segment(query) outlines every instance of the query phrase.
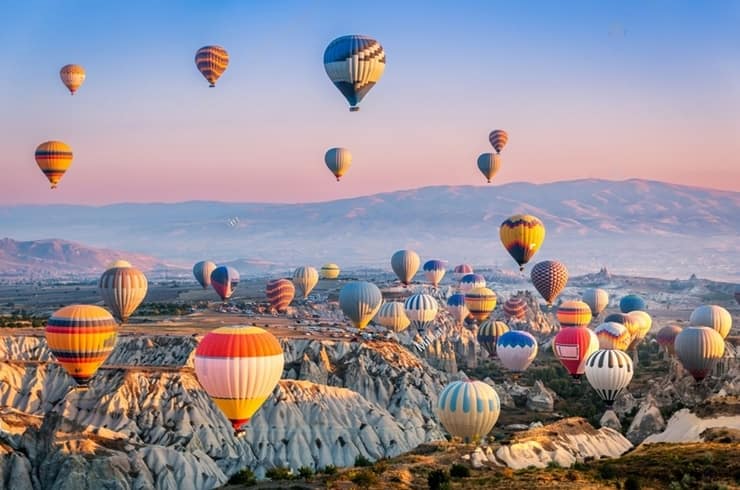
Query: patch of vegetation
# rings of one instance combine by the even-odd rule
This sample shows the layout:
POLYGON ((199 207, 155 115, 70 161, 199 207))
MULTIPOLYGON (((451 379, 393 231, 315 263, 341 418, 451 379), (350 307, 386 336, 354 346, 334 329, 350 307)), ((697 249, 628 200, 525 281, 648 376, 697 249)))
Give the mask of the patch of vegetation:
POLYGON ((257 482, 256 477, 252 470, 248 467, 241 470, 235 474, 229 479, 228 483, 234 485, 254 486, 257 482))
POLYGON ((9 314, 0 316, 0 328, 13 328, 36 327, 44 327, 48 319, 48 316, 39 316, 33 315, 22 309, 15 309, 9 314))
POLYGON ((625 480, 624 485, 624 490, 641 490, 642 487, 639 479, 635 476, 630 476, 625 480))
POLYGON ((266 470, 265 476, 269 479, 275 481, 289 481, 294 479, 294 475, 289 467, 276 467, 266 470))
POLYGON ((314 470, 311 468, 307 466, 301 466, 298 470, 298 474, 302 479, 307 480, 311 479, 314 475, 314 470))
POLYGON ((368 467, 373 466, 373 462, 368 459, 368 458, 361 454, 360 454, 356 456, 354 466, 357 467, 368 467))
POLYGON ((182 303, 172 303, 155 302, 151 303, 146 303, 140 306, 132 317, 159 316, 180 316, 189 314, 193 309, 190 305, 182 303))
POLYGON ((325 466, 324 468, 320 470, 322 474, 329 475, 335 475, 338 471, 336 466, 332 464, 325 466))
POLYGON ((454 463, 451 466, 449 473, 452 478, 466 478, 470 477, 470 469, 466 466, 462 464, 458 464, 454 463))
POLYGON ((436 469, 429 473, 427 480, 428 484, 429 490, 449 490, 451 487, 450 478, 450 474, 446 470, 442 469, 436 469))
POLYGON ((362 488, 367 488, 374 484, 378 482, 378 476, 372 471, 368 469, 364 469, 353 473, 349 480, 356 485, 362 488))

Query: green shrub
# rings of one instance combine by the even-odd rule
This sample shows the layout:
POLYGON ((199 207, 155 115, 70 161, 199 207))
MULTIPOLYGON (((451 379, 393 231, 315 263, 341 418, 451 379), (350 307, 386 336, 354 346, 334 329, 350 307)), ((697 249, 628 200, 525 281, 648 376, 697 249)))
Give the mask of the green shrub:
POLYGON ((253 472, 250 468, 244 468, 235 474, 229 479, 228 483, 230 484, 237 485, 252 486, 256 484, 256 478, 253 472))
POLYGON ((599 467, 598 472, 600 478, 606 480, 615 478, 617 476, 617 472, 613 465, 607 463, 599 467))
POLYGON ((630 476, 625 480, 624 485, 624 489, 627 490, 641 490, 642 487, 638 478, 634 476, 630 476))
POLYGON ((449 473, 452 478, 466 478, 470 476, 470 470, 467 466, 460 464, 452 464, 449 473))
POLYGON ((552 460, 554 461, 550 461, 547 465, 547 469, 560 469, 562 468, 560 464, 556 461, 552 460))
POLYGON ((313 469, 309 467, 305 466, 301 466, 298 470, 298 473, 301 478, 307 480, 313 477, 314 473, 313 469))
POLYGON ((265 476, 269 479, 275 481, 286 480, 288 481, 294 479, 290 468, 286 467, 275 467, 267 470, 265 476))
POLYGON ((450 487, 450 477, 449 473, 445 470, 441 469, 431 471, 427 478, 429 490, 448 490, 450 487))
POLYGON ((369 467, 373 465, 373 462, 371 461, 366 457, 361 454, 360 454, 356 456, 354 466, 357 467, 369 467))
POLYGON ((354 473, 350 479, 350 481, 362 488, 366 488, 374 484, 379 480, 377 476, 372 470, 364 469, 354 473))
POLYGON ((337 472, 337 467, 331 464, 326 466, 320 471, 324 474, 329 475, 335 475, 337 472))

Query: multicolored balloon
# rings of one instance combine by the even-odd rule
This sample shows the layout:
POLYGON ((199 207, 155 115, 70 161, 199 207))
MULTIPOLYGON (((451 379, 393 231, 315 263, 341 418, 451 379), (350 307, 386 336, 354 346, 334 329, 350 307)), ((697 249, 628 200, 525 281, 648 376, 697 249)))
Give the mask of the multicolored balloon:
POLYGON ((453 270, 454 278, 459 282, 465 275, 470 274, 474 272, 474 270, 472 266, 468 264, 461 264, 456 266, 453 270))
POLYGON ((397 333, 407 329, 411 322, 405 312, 404 303, 400 302, 384 302, 375 316, 374 321, 380 325, 397 333))
POLYGON ((629 355, 620 350, 608 349, 602 349, 591 354, 587 359, 585 365, 585 371, 586 377, 592 387, 609 408, 611 407, 616 399, 629 384, 633 376, 634 372, 632 361, 629 355))
POLYGON ((328 149, 325 155, 325 163, 327 167, 335 177, 338 183, 341 178, 349 169, 352 163, 352 154, 348 149, 340 147, 336 147, 328 149))
POLYGON ((647 305, 644 299, 639 296, 635 294, 630 294, 623 297, 620 301, 620 311, 623 313, 628 313, 639 310, 644 312, 647 308, 647 305))
POLYGON ((558 306, 556 314, 558 321, 562 327, 584 327, 588 326, 592 318, 591 308, 584 301, 566 301, 558 306))
POLYGON ((515 372, 522 372, 526 370, 536 357, 538 350, 537 340, 529 333, 522 331, 509 331, 500 336, 497 342, 496 353, 503 366, 510 371, 515 372))
POLYGON ((143 301, 148 291, 148 282, 146 276, 139 270, 131 266, 126 267, 117 267, 106 270, 102 275, 98 284, 98 290, 104 302, 113 313, 114 317, 121 323, 126 323, 130 317, 143 301))
POLYGON ((487 153, 482 153, 477 160, 477 164, 479 169, 486 179, 489 184, 492 179, 499 170, 501 166, 501 158, 499 154, 487 153))
POLYGON ((732 325, 732 317, 726 309, 720 306, 714 305, 704 305, 697 308, 690 314, 689 326, 707 326, 717 331, 724 340, 731 331, 732 325))
POLYGON ((321 269, 320 274, 321 279, 325 279, 332 280, 337 279, 339 276, 341 271, 338 265, 333 263, 330 263, 323 265, 321 269))
POLYGON ((598 316, 608 305, 609 301, 609 295, 605 290, 598 288, 591 288, 585 290, 582 295, 582 299, 590 308, 594 318, 598 316))
POLYGON ((628 319, 625 325, 630 332, 631 338, 631 342, 628 350, 636 350, 639 344, 644 340, 651 328, 652 324, 652 319, 650 315, 644 311, 634 310, 627 314, 628 319))
POLYGON ((675 339, 683 330, 680 326, 671 324, 663 327, 659 330, 656 336, 656 339, 658 343, 669 355, 674 356, 676 355, 675 348, 675 339))
POLYGON ((568 279, 568 271, 565 265, 560 262, 547 260, 536 264, 531 271, 531 279, 536 289, 546 301, 548 306, 551 306, 553 302, 566 286, 568 279))
POLYGON ((479 274, 472 273, 464 275, 461 279, 458 287, 461 292, 466 293, 471 290, 477 288, 481 288, 486 287, 486 280, 484 276, 479 274))
POLYGON ((362 35, 348 35, 337 38, 329 44, 324 53, 324 66, 327 74, 332 82, 339 90, 349 103, 351 112, 358 111, 360 102, 382 77, 385 68, 386 58, 384 50, 378 41, 370 37, 362 35))
POLYGON ((564 327, 558 333, 553 340, 552 346, 555 355, 571 376, 575 379, 579 379, 585 372, 585 361, 591 354, 599 349, 599 341, 594 332, 587 328, 581 327, 564 327))
POLYGON ((53 313, 47 322, 45 334, 47 344, 54 357, 68 374, 72 376, 79 385, 86 385, 111 353, 115 346, 117 337, 117 323, 108 311, 98 306, 86 305, 70 305, 62 308, 53 313))
POLYGON ((86 77, 86 73, 83 67, 76 64, 67 64, 60 69, 60 77, 63 83, 70 92, 71 95, 74 95, 84 82, 86 77))
POLYGON ((227 52, 223 47, 215 45, 201 47, 196 53, 195 58, 195 64, 200 72, 209 83, 211 87, 215 87, 215 83, 222 75, 228 66, 229 60, 229 56, 227 52))
POLYGON ((480 345, 488 352, 491 357, 495 357, 497 352, 497 343, 499 338, 505 333, 510 331, 509 327, 503 322, 494 320, 489 318, 480 325, 477 335, 477 339, 480 345))
POLYGON ((499 129, 497 129, 492 131, 489 135, 489 141, 494 148, 497 154, 504 148, 508 141, 508 135, 506 131, 499 129))
POLYGON ((292 281, 284 278, 268 281, 266 288, 266 296, 272 307, 280 313, 284 313, 287 309, 294 298, 295 294, 295 287, 292 281))
POLYGON ((38 166, 44 174, 50 183, 52 190, 56 188, 64 175, 71 165, 73 160, 73 152, 71 147, 65 143, 60 141, 46 141, 37 147, 35 153, 35 159, 38 166))
POLYGON ((466 318, 471 314, 465 304, 465 294, 457 292, 451 295, 447 300, 447 310, 455 320, 457 324, 462 324, 466 318))
POLYGON ((228 266, 220 266, 213 270, 211 274, 211 285, 224 302, 231 297, 240 280, 240 276, 237 270, 228 266))
POLYGON ((528 306, 525 300, 521 297, 511 297, 505 301, 502 308, 505 315, 509 320, 523 320, 526 318, 526 314, 528 310, 528 306))
POLYGON ((194 361, 195 372, 198 380, 208 394, 230 422, 235 431, 239 431, 252 417, 270 396, 282 375, 284 363, 283 351, 279 342, 271 333, 254 326, 234 326, 217 328, 205 336, 196 349, 194 361))
POLYGON ((445 275, 446 271, 446 261, 438 260, 434 260, 430 260, 424 263, 423 268, 425 275, 426 279, 435 287, 437 287, 445 275))
POLYGON ((504 247, 514 259, 520 267, 520 271, 524 271, 524 265, 532 258, 542 245, 545 237, 545 228, 542 222, 536 217, 529 215, 514 215, 504 221, 500 227, 500 238, 504 247))
POLYGON ((301 292, 303 299, 306 299, 310 293, 319 281, 319 273, 314 267, 308 266, 301 266, 296 269, 293 274, 293 283, 301 292))
POLYGON ((684 329, 676 337, 674 345, 676 355, 683 366, 697 381, 701 381, 711 373, 717 361, 723 357, 725 348, 724 341, 719 333, 710 327, 702 326, 698 327, 688 327, 684 329))
POLYGON ((412 295, 406 299, 404 306, 406 315, 411 322, 411 326, 415 327, 417 330, 422 331, 433 325, 437 315, 439 306, 435 297, 430 295, 421 293, 417 293, 412 295))
POLYGON ((444 427, 452 436, 461 438, 467 442, 476 441, 487 435, 493 428, 500 414, 500 401, 495 389, 484 382, 467 380, 454 381, 447 385, 440 394, 437 405, 437 416, 444 427))
POLYGON ((359 281, 361 282, 351 282, 343 286, 339 295, 339 303, 340 307, 344 313, 351 321, 356 328, 361 329, 365 328, 377 313, 382 303, 382 294, 376 285, 372 283, 359 281))
POLYGON ((203 289, 207 289, 211 284, 211 273, 218 267, 215 263, 211 261, 201 261, 196 263, 193 267, 193 274, 197 281, 203 289))
POLYGON ((606 349, 627 350, 631 341, 631 337, 629 331, 623 324, 615 322, 604 322, 596 327, 594 332, 599 342, 599 349, 606 349))
POLYGON ((420 266, 420 259, 417 253, 411 250, 399 250, 392 255, 391 260, 391 265, 393 270, 403 285, 408 285, 412 281, 420 266))
POLYGON ((483 287, 474 288, 465 293, 465 303, 472 317, 477 320, 480 321, 487 319, 495 308, 497 301, 496 293, 489 288, 483 287))

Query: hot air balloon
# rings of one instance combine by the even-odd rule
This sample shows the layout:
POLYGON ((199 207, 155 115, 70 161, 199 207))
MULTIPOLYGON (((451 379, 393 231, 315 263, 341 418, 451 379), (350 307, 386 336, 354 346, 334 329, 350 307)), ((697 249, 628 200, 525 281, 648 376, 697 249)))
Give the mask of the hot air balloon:
POLYGON ((671 356, 675 356, 675 338, 681 333, 682 329, 680 326, 674 325, 666 325, 659 330, 656 336, 656 339, 659 345, 671 356))
POLYGON ((433 324, 437 315, 439 306, 435 297, 430 295, 421 293, 417 293, 412 295, 406 299, 404 306, 406 315, 411 322, 411 325, 421 332, 433 324))
POLYGON ((645 311, 647 308, 646 301, 639 296, 634 294, 630 294, 623 297, 620 301, 620 311, 623 313, 629 313, 636 310, 645 311))
POLYGON ((382 294, 375 284, 367 282, 350 282, 342 287, 339 296, 339 303, 340 307, 344 313, 352 322, 356 328, 363 329, 373 318, 380 308, 382 301, 382 294))
POLYGON ((712 370, 717 362, 724 354, 725 344, 720 334, 712 328, 704 326, 688 327, 684 329, 676 337, 674 345, 676 355, 683 366, 697 381, 703 380, 712 370))
POLYGON ((503 222, 500 227, 500 238, 504 247, 514 259, 520 267, 520 271, 523 271, 524 265, 531 259, 541 246, 545 237, 545 228, 542 222, 536 217, 529 215, 514 215, 503 222))
POLYGON ((301 291, 303 299, 307 298, 307 297, 316 285, 318 283, 319 277, 318 271, 313 267, 307 266, 303 266, 296 269, 293 274, 293 284, 301 291))
POLYGON ((558 306, 556 314, 558 321, 562 327, 584 327, 588 326, 592 318, 591 308, 584 301, 566 301, 558 306))
POLYGON ((480 321, 487 319, 495 308, 497 301, 496 294, 491 289, 483 287, 472 289, 465 293, 465 303, 472 317, 477 320, 480 321))
POLYGON ((462 277, 459 284, 459 290, 464 293, 466 293, 472 289, 486 287, 486 281, 485 277, 479 274, 471 273, 462 277))
POLYGON ((581 327, 564 327, 558 333, 553 340, 552 346, 555 355, 571 376, 575 379, 579 379, 584 372, 586 358, 599 349, 599 341, 594 332, 587 328, 581 327))
POLYGON ((197 281, 203 289, 207 289, 211 284, 211 274, 217 267, 216 263, 209 261, 201 261, 196 263, 193 267, 193 274, 197 281))
POLYGON ((352 163, 352 155, 348 149, 339 147, 337 147, 328 149, 325 155, 325 164, 336 178, 337 182, 339 182, 341 178, 349 169, 352 163))
POLYGON ((146 276, 139 269, 130 266, 126 267, 117 267, 106 270, 102 275, 98 284, 98 290, 104 302, 111 310, 115 318, 121 323, 125 323, 142 302, 147 294, 148 284, 146 276))
POLYGON ((98 306, 84 305, 70 305, 57 310, 48 320, 45 331, 45 335, 48 346, 54 357, 59 363, 75 380, 80 385, 85 386, 104 362, 115 347, 117 335, 117 323, 108 311, 98 306))
POLYGON ((740 304, 740 287, 736 289, 734 293, 734 296, 737 303, 740 304))
POLYGON ((706 326, 712 328, 718 332, 724 340, 730 332, 732 327, 732 317, 728 311, 724 308, 716 305, 704 305, 695 309, 691 314, 689 322, 689 326, 706 326))
POLYGON ((35 152, 35 161, 50 183, 52 189, 55 189, 64 175, 71 165, 73 160, 73 155, 72 148, 63 142, 59 141, 47 141, 39 145, 35 152))
POLYGON ((604 319, 604 323, 611 322, 618 323, 624 325, 630 322, 630 320, 627 314, 621 313, 614 313, 607 315, 604 319))
POLYGON ((240 280, 240 276, 237 270, 228 266, 220 266, 213 270, 211 274, 211 284, 214 289, 221 298, 224 301, 231 297, 240 280))
POLYGON ((398 333, 406 329, 411 323, 405 312, 404 303, 400 302, 384 302, 375 316, 373 321, 386 328, 398 333))
POLYGON ((333 263, 329 263, 322 266, 320 273, 321 279, 326 279, 333 280, 338 278, 340 274, 340 269, 338 265, 333 263))
POLYGON ((498 129, 493 131, 489 134, 489 141, 494 148, 497 154, 504 148, 508 141, 508 136, 507 132, 503 130, 498 129))
POLYGON ((500 412, 500 401, 495 389, 484 382, 467 380, 454 381, 447 385, 440 394, 437 405, 437 416, 444 427, 452 436, 462 438, 467 442, 476 441, 487 435, 492 429, 498 419, 500 412))
POLYGON ((444 276, 446 272, 446 263, 441 260, 430 260, 425 262, 423 266, 423 271, 424 269, 426 279, 435 287, 437 287, 444 276))
POLYGON ((627 314, 628 319, 625 325, 630 333, 631 337, 631 342, 628 350, 636 350, 638 345, 645 339, 652 325, 652 319, 649 314, 643 311, 634 310, 627 314))
POLYGON ((399 250, 392 255, 391 264, 393 270, 398 277, 402 284, 407 285, 410 283, 418 270, 420 265, 420 258, 416 252, 409 250, 399 250))
POLYGON ((628 330, 623 324, 615 322, 604 322, 596 327, 594 332, 598 339, 600 349, 606 349, 627 350, 631 341, 631 337, 628 330))
POLYGON ((593 317, 596 317, 608 306, 609 298, 608 294, 605 290, 597 288, 591 288, 585 290, 582 295, 582 300, 590 307, 593 317))
POLYGON ((477 160, 477 164, 479 169, 486 179, 489 184, 492 179, 499 170, 501 166, 501 158, 499 154, 487 153, 482 153, 477 160))
POLYGON ((333 40, 324 51, 324 66, 327 74, 332 82, 339 90, 349 103, 351 112, 358 111, 360 102, 382 77, 385 68, 386 58, 384 50, 380 43, 371 37, 360 35, 346 35, 333 40))
POLYGON ((566 286, 568 279, 568 271, 564 264, 556 261, 544 261, 536 264, 531 271, 531 279, 536 289, 546 301, 549 307, 555 299, 566 286))
POLYGON ((496 353, 504 367, 513 372, 522 372, 526 370, 535 358, 538 351, 538 347, 536 339, 528 332, 520 331, 509 331, 500 336, 497 342, 496 353))
POLYGON ((468 317, 470 313, 465 303, 465 295, 461 293, 456 293, 447 298, 447 310, 450 314, 455 320, 457 324, 462 324, 464 320, 468 317))
POLYGON ((210 332, 202 339, 195 352, 194 366, 197 379, 211 398, 231 423, 235 431, 239 431, 250 419, 269 397, 281 377, 284 363, 283 351, 279 342, 271 333, 254 326, 233 326, 218 328, 210 332))
POLYGON ((477 339, 479 343, 489 354, 492 357, 496 356, 497 350, 497 344, 499 337, 510 330, 508 326, 504 322, 488 319, 481 324, 478 330, 477 339))
POLYGON ((293 299, 295 295, 295 286, 290 280, 282 278, 269 281, 266 286, 266 296, 272 307, 277 311, 281 313, 285 312, 293 299))
POLYGON ((109 269, 119 267, 132 267, 131 263, 125 260, 119 259, 116 260, 111 262, 106 266, 106 270, 109 269))
POLYGON ((74 64, 67 64, 60 69, 60 78, 72 96, 78 90, 85 80, 86 76, 86 72, 82 66, 74 64))
POLYGON ((213 45, 200 48, 196 53, 195 58, 195 63, 198 69, 204 77, 209 83, 211 87, 215 87, 215 83, 222 75, 228 66, 229 60, 229 56, 226 50, 220 46, 213 45))
POLYGON ((602 349, 591 354, 587 359, 585 365, 585 371, 586 377, 592 387, 605 402, 608 407, 612 406, 615 400, 624 389, 629 385, 634 373, 632 362, 628 354, 620 350, 608 349, 602 349))
POLYGON ((472 266, 468 264, 460 264, 455 267, 453 271, 454 277, 459 282, 465 275, 470 274, 474 272, 474 270, 472 266))
POLYGON ((505 301, 502 308, 505 315, 508 319, 513 320, 521 320, 525 319, 528 307, 527 303, 523 298, 519 297, 511 297, 505 301))

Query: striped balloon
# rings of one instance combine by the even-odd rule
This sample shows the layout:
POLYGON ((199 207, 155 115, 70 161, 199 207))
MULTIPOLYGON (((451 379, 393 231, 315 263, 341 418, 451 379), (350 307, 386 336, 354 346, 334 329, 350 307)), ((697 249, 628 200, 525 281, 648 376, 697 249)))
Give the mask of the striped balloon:
POLYGON ((48 346, 54 357, 59 363, 75 380, 79 385, 86 385, 106 359, 115 347, 117 335, 117 325, 110 313, 101 307, 89 305, 70 305, 62 308, 53 313, 46 324, 45 335, 48 346))
POLYGON ((477 320, 480 321, 487 319, 495 308, 497 302, 497 298, 495 292, 488 288, 484 287, 475 288, 465 293, 465 303, 472 317, 477 320))
POLYGON ((457 324, 462 324, 464 320, 468 317, 470 313, 465 303, 465 298, 464 294, 460 293, 455 293, 447 299, 447 310, 450 314, 455 320, 457 324))
POLYGON ((382 77, 385 68, 386 58, 384 50, 378 41, 370 37, 361 35, 347 35, 335 39, 329 44, 324 53, 324 66, 327 74, 332 82, 339 90, 349 103, 351 112, 358 111, 360 102, 382 77))
POLYGON ((147 293, 148 283, 146 276, 139 270, 133 267, 118 267, 106 270, 102 275, 98 284, 98 290, 104 302, 111 310, 115 318, 122 323, 126 323, 130 317, 143 301, 147 293))
POLYGON ((521 320, 525 319, 528 308, 526 301, 520 297, 511 297, 504 302, 503 307, 503 311, 506 317, 511 320, 521 320))
POLYGON ((553 302, 566 286, 568 279, 568 271, 565 265, 560 262, 554 261, 545 261, 535 264, 531 271, 531 279, 536 289, 546 301, 549 307, 553 302))
POLYGON ((64 175, 71 165, 73 160, 73 153, 72 148, 65 143, 60 141, 48 141, 40 144, 36 149, 35 154, 35 159, 38 166, 44 174, 50 183, 52 189, 56 188, 64 175))
POLYGON ((679 325, 666 325, 659 330, 656 336, 656 339, 659 345, 671 356, 675 356, 675 338, 681 333, 682 329, 679 325))
POLYGON ((472 289, 486 287, 487 283, 485 277, 479 274, 471 273, 462 277, 459 284, 459 290, 464 293, 466 293, 472 289))
POLYGON ((393 270, 403 285, 407 285, 410 283, 418 270, 420 265, 420 259, 417 253, 411 250, 399 250, 392 255, 391 260, 391 265, 393 270))
POLYGON ((536 217, 529 215, 514 215, 505 220, 500 227, 500 239, 504 247, 517 263, 520 267, 520 271, 523 271, 524 265, 532 258, 542 245, 545 237, 545 228, 542 222, 536 217))
POLYGON ((234 326, 217 328, 205 336, 196 349, 194 363, 195 372, 198 380, 208 394, 237 431, 250 419, 269 397, 281 377, 284 364, 283 351, 279 342, 271 333, 254 326, 234 326))
POLYGON ((412 323, 410 324, 418 330, 422 331, 432 326, 437 316, 439 306, 435 297, 430 295, 421 293, 417 293, 406 299, 404 306, 406 315, 412 323))
POLYGON ((627 350, 631 341, 631 337, 629 331, 623 324, 615 322, 604 322, 596 327, 594 331, 599 342, 599 348, 604 349, 627 350))
POLYGON ((627 322, 625 325, 630 332, 631 338, 631 342, 628 350, 636 350, 638 345, 644 340, 651 328, 652 324, 652 319, 650 315, 643 311, 634 310, 627 314, 627 322))
POLYGON ((712 328, 718 332, 724 340, 730 332, 732 327, 732 317, 728 311, 724 308, 716 305, 704 305, 695 309, 691 314, 689 322, 689 326, 706 326, 712 328))
POLYGON ((609 299, 609 295, 605 290, 597 288, 591 288, 585 290, 582 295, 582 300, 590 307, 593 317, 597 317, 608 305, 609 299))
POLYGON ((484 153, 478 156, 477 162, 478 168, 487 180, 489 184, 492 179, 499 170, 501 166, 501 158, 499 154, 488 153, 484 153))
POLYGON ((437 405, 437 416, 444 427, 452 436, 462 438, 467 442, 476 441, 487 435, 493 428, 498 419, 500 412, 500 401, 495 389, 484 382, 467 380, 454 381, 447 385, 440 394, 437 405))
POLYGON ((446 264, 443 260, 430 260, 424 263, 423 268, 425 275, 426 279, 436 288, 445 275, 446 271, 446 264))
POLYGON ((201 261, 196 263, 193 267, 193 274, 196 279, 203 289, 207 289, 211 284, 211 276, 212 272, 216 269, 217 265, 213 262, 209 261, 201 261))
POLYGON ((630 294, 623 297, 620 301, 620 311, 623 313, 629 313, 638 310, 643 311, 647 309, 647 306, 645 300, 639 296, 634 294, 630 294))
POLYGON ((472 266, 468 264, 460 264, 453 269, 454 277, 459 282, 465 275, 470 274, 474 272, 474 270, 472 266))
POLYGON ((374 318, 374 322, 397 333, 407 329, 411 322, 405 312, 404 303, 400 302, 384 302, 377 313, 374 318))
POLYGON ((500 336, 497 342, 496 353, 502 364, 505 368, 513 372, 522 372, 526 370, 536 357, 538 350, 537 340, 529 333, 522 331, 509 331, 500 336))
POLYGON ((341 178, 349 169, 352 163, 352 154, 348 149, 339 147, 331 148, 325 153, 325 164, 336 178, 337 182, 339 182, 341 178))
POLYGON ((226 50, 220 46, 213 45, 200 48, 196 53, 195 58, 195 63, 197 68, 209 83, 211 87, 215 87, 215 83, 222 75, 228 66, 229 60, 229 56, 226 50))
POLYGON ((86 77, 86 72, 82 66, 74 64, 67 64, 60 69, 60 78, 69 91, 71 95, 74 95, 84 82, 86 77))
POLYGON ((214 289, 221 298, 224 301, 231 297, 240 280, 240 276, 237 270, 228 266, 220 266, 213 270, 211 274, 211 284, 214 289))
POLYGON ((319 273, 314 267, 308 266, 303 266, 296 269, 293 274, 293 284, 299 289, 302 294, 303 299, 307 298, 307 297, 319 281, 319 273))
POLYGON ((477 339, 479 343, 489 354, 492 357, 496 356, 497 350, 497 344, 498 340, 502 335, 510 330, 508 326, 504 322, 488 319, 481 324, 478 330, 477 339))
POLYGON ((269 281, 266 285, 266 296, 272 307, 277 311, 281 313, 285 312, 294 298, 296 289, 292 281, 282 278, 269 281))
POLYGON ((382 294, 376 285, 371 282, 351 282, 343 286, 339 295, 339 303, 340 307, 344 313, 351 321, 356 328, 363 329, 371 321, 378 311, 382 302, 382 294))
POLYGON ((599 349, 599 341, 594 332, 587 328, 581 327, 564 327, 557 334, 553 340, 552 345, 554 354, 572 377, 578 379, 584 373, 586 358, 599 349))
POLYGON ((508 136, 507 132, 503 130, 498 129, 493 131, 489 134, 489 141, 494 148, 497 154, 504 148, 508 141, 508 136))
POLYGON ((321 279, 326 279, 333 280, 338 278, 340 274, 340 269, 338 265, 333 263, 330 263, 323 265, 321 269, 320 274, 321 279))
POLYGON ((589 383, 608 407, 612 406, 615 400, 619 395, 629 384, 632 379, 634 372, 632 362, 628 354, 619 350, 607 349, 605 350, 599 350, 593 353, 587 358, 585 368, 585 373, 589 383))
POLYGON ((591 308, 584 301, 566 301, 559 305, 556 314, 558 321, 562 327, 583 327, 588 326, 592 318, 591 308))
POLYGON ((705 326, 689 327, 684 329, 676 337, 674 345, 676 355, 683 366, 698 382, 710 374, 717 361, 723 357, 725 348, 724 340, 716 330, 705 326))

